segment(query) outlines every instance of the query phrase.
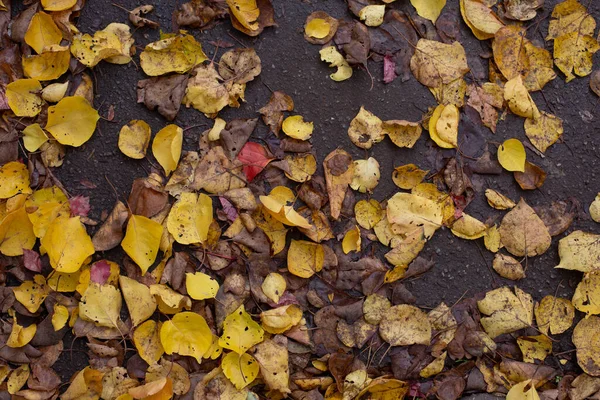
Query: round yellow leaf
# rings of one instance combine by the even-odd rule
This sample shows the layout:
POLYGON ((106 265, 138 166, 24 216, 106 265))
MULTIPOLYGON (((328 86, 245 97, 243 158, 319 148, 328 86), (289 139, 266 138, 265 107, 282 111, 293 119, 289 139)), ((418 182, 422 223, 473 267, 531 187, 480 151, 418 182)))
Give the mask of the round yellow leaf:
POLYGON ((524 172, 525 170, 526 152, 522 143, 517 139, 512 138, 505 141, 498 149, 498 160, 502 167, 508 171, 515 172, 513 171, 524 172))
POLYGON ((301 115, 288 116, 283 122, 282 127, 285 134, 295 139, 302 140, 304 141, 310 139, 313 132, 313 122, 306 122, 301 115))
POLYGON ((39 81, 35 79, 19 79, 6 85, 6 98, 10 108, 16 116, 23 117, 33 117, 40 113, 43 103, 38 93, 43 89, 39 81))
POLYGON ((572 303, 568 299, 560 298, 548 295, 543 298, 535 308, 535 315, 538 327, 542 333, 561 334, 570 328, 573 322, 575 315, 575 309, 572 303))
POLYGON ((141 159, 145 157, 147 148, 148 147, 151 135, 151 128, 144 120, 133 120, 121 128, 118 141, 118 146, 122 153, 131 158, 136 159, 141 159))
POLYGON ((79 216, 73 217, 61 216, 54 219, 47 229, 46 233, 41 240, 41 244, 48 254, 51 266, 58 272, 72 273, 78 270, 87 258, 95 253, 91 239, 87 233, 86 229, 80 220, 79 216))
POLYGON ((352 181, 350 184, 351 189, 357 190, 362 193, 371 192, 378 185, 380 177, 380 167, 378 162, 374 157, 370 157, 365 160, 358 160, 354 161, 354 173, 352 181))
POLYGON ((261 286, 262 291, 269 299, 275 303, 278 303, 281 296, 282 296, 286 289, 287 284, 285 278, 281 274, 277 273, 271 272, 265 278, 261 286))
POLYGON ((600 375, 600 354, 597 350, 600 345, 600 317, 594 316, 590 316, 581 320, 576 326, 573 331, 572 340, 577 350, 577 361, 579 365, 585 373, 596 377, 600 375))
POLYGON ((442 104, 437 106, 429 120, 429 133, 430 137, 439 147, 446 148, 454 148, 455 146, 451 143, 447 142, 441 138, 437 131, 437 125, 443 112, 446 107, 442 104))
POLYGON ((77 2, 77 0, 41 0, 42 7, 47 11, 61 11, 69 9, 73 7, 77 2))
POLYGON ((183 129, 177 126, 178 125, 171 124, 160 130, 155 137, 152 146, 153 155, 165 171, 166 175, 168 175, 177 168, 181 153, 183 138, 183 129))
POLYGON ((26 127, 23 131, 23 140, 24 146, 28 151, 33 152, 37 151, 42 145, 48 141, 48 137, 39 124, 35 123, 26 127))
POLYGON ((368 5, 364 7, 359 11, 359 17, 367 26, 374 27, 381 25, 383 22, 385 11, 385 5, 368 5))
POLYGON ((381 206, 378 201, 374 199, 368 200, 361 200, 356 203, 354 209, 357 223, 364 229, 371 229, 375 226, 381 221, 384 216, 384 212, 381 206))
POLYGON ((284 159, 287 161, 289 168, 289 172, 285 172, 286 177, 296 182, 305 182, 311 179, 312 175, 317 171, 317 161, 313 154, 299 154, 291 155, 287 154, 284 159))
POLYGON ((176 353, 185 356, 193 356, 200 364, 203 354, 211 347, 212 339, 212 334, 204 318, 199 314, 192 312, 181 312, 174 315, 171 320, 164 322, 160 330, 160 340, 165 352, 168 354, 176 353))
POLYGON ((97 111, 91 107, 85 98, 78 96, 70 96, 62 99, 54 106, 48 107, 48 121, 45 128, 61 144, 79 147, 90 139, 95 130, 99 115, 97 111))
POLYGON ((195 300, 201 300, 213 298, 215 297, 219 289, 219 284, 215 279, 208 275, 200 272, 194 273, 186 273, 186 289, 190 297, 195 300))
POLYGON ((148 286, 133 279, 125 276, 119 276, 119 285, 121 288, 131 318, 132 324, 134 327, 147 320, 155 312, 157 305, 153 295, 152 295, 148 286))
POLYGON ((64 47, 57 45, 51 45, 44 53, 27 57, 23 57, 22 63, 25 76, 42 81, 47 81, 57 79, 63 75, 68 69, 70 61, 70 52, 68 47, 64 47))
POLYGON ((253 357, 246 353, 239 355, 234 352, 230 352, 222 358, 221 365, 224 374, 239 391, 254 381, 254 379, 258 376, 259 370, 259 364, 253 357))
POLYGON ((292 274, 303 278, 309 278, 317 272, 321 271, 324 261, 324 253, 323 246, 319 244, 307 241, 292 240, 288 250, 288 255, 287 259, 288 269, 292 274))
POLYGON ((409 164, 401 166, 395 168, 392 177, 393 182, 399 187, 403 189, 409 190, 413 188, 423 181, 423 180, 427 175, 429 171, 420 169, 417 165, 413 164, 409 164))
POLYGON ((219 340, 219 345, 224 348, 230 349, 239 354, 243 354, 254 345, 263 341, 264 336, 264 332, 260 325, 252 319, 252 318, 245 310, 243 304, 227 316, 223 323, 223 332, 219 340))
POLYGON ((331 28, 331 26, 327 20, 320 18, 315 18, 308 22, 305 26, 305 33, 310 37, 320 39, 324 38, 328 36, 331 28))

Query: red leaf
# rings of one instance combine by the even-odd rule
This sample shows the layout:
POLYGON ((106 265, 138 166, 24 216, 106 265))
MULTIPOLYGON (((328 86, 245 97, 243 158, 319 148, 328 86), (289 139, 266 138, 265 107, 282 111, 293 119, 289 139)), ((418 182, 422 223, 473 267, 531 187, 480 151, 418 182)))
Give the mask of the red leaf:
POLYGON ((395 70, 396 67, 394 59, 390 55, 386 55, 384 58, 383 68, 384 70, 384 81, 387 85, 387 83, 391 83, 397 76, 395 70))
POLYGON ((90 280, 101 285, 106 283, 110 275, 110 264, 104 260, 100 260, 92 265, 90 269, 90 280))
POLYGON ((223 208, 224 213, 226 214, 229 221, 233 222, 238 216, 238 214, 236 208, 227 199, 223 197, 219 197, 219 199, 223 208))
POLYGON ((42 266, 39 254, 35 251, 27 249, 23 249, 23 260, 25 268, 29 270, 34 272, 38 272, 38 273, 42 271, 42 266))
POLYGON ((240 151, 237 157, 239 161, 243 163, 243 170, 249 183, 254 179, 254 177, 257 175, 265 168, 272 159, 268 157, 267 150, 259 144, 254 142, 247 142, 240 151))
POLYGON ((71 212, 71 216, 80 216, 87 217, 88 214, 91 208, 89 202, 89 197, 85 196, 78 195, 73 197, 69 199, 69 201, 71 212))

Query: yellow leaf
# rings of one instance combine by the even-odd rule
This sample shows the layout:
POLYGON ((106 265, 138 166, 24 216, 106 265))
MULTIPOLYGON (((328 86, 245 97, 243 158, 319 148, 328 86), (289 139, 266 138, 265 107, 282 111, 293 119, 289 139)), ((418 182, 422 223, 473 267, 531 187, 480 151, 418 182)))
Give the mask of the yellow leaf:
POLYGON ((408 266, 418 255, 423 248, 427 240, 424 236, 424 231, 422 227, 418 227, 407 233, 403 239, 399 239, 392 250, 385 254, 386 260, 393 265, 402 268, 396 269, 396 267, 391 275, 386 275, 386 282, 392 282, 402 277, 400 276, 392 278, 396 272, 402 271, 402 276, 404 271, 408 266))
POLYGON ((486 233, 488 227, 484 223, 473 217, 465 213, 463 213, 461 217, 454 222, 451 228, 452 233, 458 237, 463 239, 474 240, 483 237, 486 233))
POLYGON ((115 287, 109 284, 101 285, 91 282, 81 299, 79 303, 79 316, 84 320, 92 322, 99 326, 112 327, 117 327, 118 325, 122 303, 122 299, 120 291, 115 287))
POLYGON ((372 400, 389 400, 404 399, 409 390, 409 385, 406 383, 400 380, 383 377, 379 377, 370 381, 366 388, 365 388, 358 394, 357 398, 365 398, 364 395, 368 395, 368 398, 372 400))
POLYGON ((13 323, 11 332, 6 342, 6 346, 13 348, 18 348, 22 347, 26 345, 32 340, 35 335, 37 328, 36 324, 32 324, 26 327, 21 326, 17 322, 16 317, 13 317, 13 323))
POLYGON ((199 272, 194 273, 186 273, 186 289, 190 297, 195 300, 201 300, 215 298, 216 295, 219 289, 219 284, 215 279, 206 274, 199 272))
POLYGON ((594 270, 593 271, 587 272, 579 283, 572 298, 572 305, 578 310, 590 314, 600 314, 600 271, 594 270))
POLYGON ((517 115, 526 118, 531 118, 536 119, 540 117, 540 113, 535 103, 531 97, 527 89, 523 83, 523 81, 520 75, 519 75, 505 83, 504 98, 512 112, 517 115))
POLYGON ((551 237, 547 227, 533 209, 522 199, 515 208, 514 208, 503 217, 499 230, 502 243, 511 254, 521 257, 526 255, 530 257, 543 254, 550 246, 551 242, 551 237))
POLYGON ((152 147, 153 155, 165 171, 165 174, 168 175, 176 169, 181 155, 183 136, 183 130, 175 124, 169 124, 158 132, 153 140, 152 147))
POLYGON ((159 311, 165 314, 175 314, 180 312, 182 308, 191 309, 191 299, 175 291, 165 284, 154 284, 150 286, 150 292, 155 298, 157 302, 159 311))
POLYGON ((460 7, 461 13, 465 22, 471 29, 476 38, 480 40, 486 40, 494 37, 497 31, 503 27, 504 25, 498 18, 494 12, 487 6, 480 1, 476 0, 460 0, 460 7))
POLYGON ((285 176, 296 182, 305 182, 311 179, 312 175, 317 171, 317 162, 315 156, 309 153, 304 154, 286 154, 284 158, 289 167, 289 172, 285 171, 285 176))
POLYGON ((344 236, 342 243, 342 248, 345 254, 347 254, 352 251, 360 252, 361 248, 361 240, 360 229, 355 224, 354 227, 348 230, 344 236))
POLYGON ((331 25, 326 19, 322 18, 313 18, 305 24, 305 34, 310 37, 318 39, 326 38, 329 34, 331 29, 331 25))
POLYGON ((555 64, 566 76, 566 83, 575 78, 575 75, 583 77, 589 75, 593 69, 593 55, 600 49, 600 45, 595 37, 587 35, 582 35, 578 32, 573 32, 557 37, 554 41, 554 60, 555 64))
POLYGON ((7 214, 0 222, 0 252, 5 255, 10 256, 15 256, 22 255, 24 249, 32 249, 35 244, 36 240, 32 225, 28 217, 25 207, 22 205, 15 210, 7 210, 7 214))
POLYGON ((48 110, 48 121, 45 128, 61 144, 79 147, 90 139, 95 130, 99 116, 97 111, 91 107, 85 98, 78 96, 71 96, 64 98, 54 106, 50 106, 48 110))
POLYGON ((491 189, 486 189, 485 194, 488 204, 492 207, 499 210, 508 210, 513 208, 517 205, 511 199, 507 197, 495 190, 491 189))
POLYGON ((47 283, 50 288, 55 291, 60 292, 72 292, 76 290, 79 280, 81 272, 77 271, 73 273, 66 273, 56 272, 51 275, 48 279, 47 283))
POLYGON ((523 355, 523 361, 529 363, 544 362, 545 358, 552 353, 552 341, 545 335, 539 335, 535 336, 526 336, 517 338, 517 343, 523 355))
POLYGON ((600 355, 597 351, 598 347, 600 344, 600 317, 594 316, 589 316, 589 317, 582 319, 576 326, 573 331, 572 340, 577 350, 577 361, 580 367, 588 374, 594 376, 600 375, 600 355))
POLYGON ((364 149, 370 149, 372 145, 381 141, 385 138, 384 133, 382 120, 361 106, 360 110, 350 123, 348 130, 348 134, 352 142, 357 146, 364 149))
POLYGON ((573 322, 575 315, 575 309, 569 300, 548 295, 543 298, 535 308, 535 315, 538 327, 541 332, 545 334, 551 333, 552 334, 561 334, 570 328, 573 322))
POLYGON ((202 193, 198 195, 195 193, 184 192, 180 194, 180 199, 174 204, 169 213, 167 221, 167 227, 169 232, 178 243, 185 244, 194 244, 207 242, 209 227, 213 219, 213 214, 212 199, 208 196, 202 193))
POLYGON ((380 337, 393 346, 406 346, 414 344, 430 345, 432 329, 426 314, 416 307, 403 304, 394 306, 388 309, 383 317, 379 326, 380 337))
POLYGON ((29 172, 25 164, 15 161, 11 161, 0 167, 0 182, 2 183, 0 186, 0 199, 6 199, 14 196, 20 193, 27 194, 31 193, 29 177, 29 172))
POLYGON ((22 63, 25 76, 42 81, 47 81, 57 79, 63 75, 68 69, 70 61, 70 55, 69 48, 58 45, 51 45, 42 54, 23 57, 22 63))
POLYGON ((77 2, 77 0, 41 0, 42 7, 47 11, 60 11, 67 10, 73 7, 77 2))
POLYGON ((600 192, 598 195, 597 193, 595 200, 590 204, 589 208, 589 212, 592 219, 596 222, 600 223, 600 192))
POLYGON ((119 285, 121 289, 134 327, 147 320, 153 314, 156 309, 156 302, 148 286, 133 279, 121 275, 119 278, 119 285))
POLYGON ((227 87, 222 82, 222 78, 216 70, 213 63, 205 65, 198 65, 194 70, 194 76, 188 80, 185 97, 183 99, 182 103, 188 107, 192 106, 196 109, 208 115, 214 115, 220 111, 230 103, 230 94, 227 87))
POLYGON ((10 108, 17 117, 33 117, 40 113, 43 103, 42 98, 37 94, 43 89, 39 81, 35 79, 18 79, 6 85, 6 98, 10 108))
POLYGON ((375 158, 369 157, 368 159, 362 160, 354 160, 354 173, 352 181, 350 184, 351 189, 357 190, 362 193, 371 192, 378 185, 380 177, 380 168, 379 164, 375 158))
POLYGON ((352 182, 354 174, 354 164, 350 155, 345 151, 341 149, 336 149, 326 156, 323 162, 323 166, 329 200, 331 216, 335 221, 339 218, 348 186, 352 182))
POLYGON ((40 11, 33 16, 24 37, 26 43, 34 49, 39 54, 41 54, 47 46, 56 45, 60 43, 62 39, 62 33, 55 23, 53 19, 50 15, 40 11))
POLYGON ((265 295, 274 303, 278 303, 281 296, 282 296, 286 289, 287 284, 285 279, 280 273, 270 272, 265 278, 261 286, 261 289, 265 295))
POLYGON ((414 164, 409 164, 401 166, 395 168, 392 177, 393 182, 400 188, 409 190, 421 183, 429 171, 425 170, 421 170, 419 167, 414 164))
POLYGON ((16 394, 24 386, 28 379, 30 374, 30 369, 28 364, 24 364, 19 367, 11 372, 7 382, 7 390, 9 394, 16 394))
POLYGON ((260 196, 259 199, 267 212, 276 219, 286 225, 293 226, 298 226, 307 229, 311 227, 310 223, 303 217, 294 210, 293 205, 296 199, 292 190, 284 186, 276 186, 271 191, 268 196, 260 196))
POLYGON ((39 124, 35 123, 26 127, 23 131, 23 139, 24 147, 30 152, 34 152, 38 150, 42 145, 48 141, 48 137, 39 124))
POLYGON ((141 66, 143 70, 147 75, 152 76, 164 75, 170 72, 184 73, 189 71, 195 66, 207 60, 206 56, 202 50, 201 44, 197 42, 192 35, 184 34, 170 37, 148 44, 140 55, 141 66))
POLYGON ((149 267, 153 264, 156 259, 163 231, 163 226, 157 222, 140 215, 131 215, 128 222, 125 236, 121 244, 122 247, 126 252, 140 268, 144 275, 149 267))
POLYGON ((283 122, 282 127, 285 134, 295 139, 302 140, 304 141, 310 139, 313 132, 313 122, 306 122, 301 115, 288 116, 283 122))
POLYGON ((133 120, 121 128, 118 141, 118 146, 121 152, 127 156, 134 159, 141 159, 145 157, 147 148, 148 147, 151 135, 151 128, 144 120, 133 120))
POLYGON ((419 374, 423 378, 428 378, 435 375, 439 374, 443 370, 447 354, 447 352, 443 352, 443 353, 422 369, 419 374))
POLYGON ((442 209, 439 203, 421 196, 415 194, 401 193, 396 193, 393 197, 388 200, 387 214, 387 218, 390 223, 397 226, 398 230, 393 233, 405 233, 412 232, 416 226, 423 226, 425 237, 430 238, 433 234, 442 225, 442 209))
POLYGON ((59 216, 49 225, 45 234, 41 240, 41 244, 48 254, 51 266, 58 272, 72 273, 78 270, 87 258, 95 253, 92 242, 78 216, 70 218, 66 216, 59 216))
POLYGON ((566 33, 579 32, 583 35, 593 35, 596 27, 596 23, 593 17, 583 5, 576 0, 567 0, 559 3, 554 7, 548 29, 548 35, 545 40, 554 39, 566 33))
POLYGON ((418 15, 433 22, 434 24, 441 13, 446 4, 446 0, 410 0, 411 3, 416 10, 418 15))
POLYGON ((156 400, 170 400, 173 396, 173 382, 171 378, 167 377, 163 377, 156 380, 148 382, 140 386, 129 389, 128 394, 132 396, 133 399, 156 400))
POLYGON ((272 334, 280 334, 289 330, 301 322, 303 315, 302 311, 298 306, 291 304, 293 305, 286 305, 262 312, 260 316, 262 325, 265 331, 272 334))
POLYGON ((523 144, 517 139, 508 139, 499 146, 497 156, 498 156, 498 160, 502 167, 508 171, 514 172, 512 171, 524 172, 525 170, 526 153, 523 144))
POLYGON ((381 221, 384 216, 384 212, 381 206, 378 201, 374 199, 368 200, 361 200, 356 203, 354 209, 357 223, 364 229, 371 229, 375 226, 381 221))
POLYGON ((559 268, 587 272, 600 268, 600 236, 578 230, 571 233, 559 241, 558 252, 559 252, 560 262, 555 268, 559 268))
POLYGON ((420 137, 422 132, 421 124, 402 120, 389 120, 383 122, 383 126, 384 134, 387 134, 391 141, 398 147, 412 148, 420 137))
POLYGON ((288 269, 290 273, 302 278, 309 278, 317 272, 322 271, 324 260, 324 254, 323 245, 307 241, 292 240, 288 250, 288 269))
POLYGON ((260 15, 260 10, 257 5, 256 0, 226 0, 231 12, 233 17, 244 27, 249 30, 252 31, 259 29, 258 19, 260 15))
POLYGON ((238 354, 243 354, 254 345, 263 341, 264 332, 260 325, 252 319, 250 315, 245 310, 243 304, 226 317, 223 323, 223 332, 219 340, 219 346, 232 350, 238 354))
POLYGON ((50 224, 59 216, 70 216, 70 208, 68 200, 62 190, 56 186, 51 187, 40 189, 36 191, 29 197, 25 203, 26 209, 28 213, 28 217, 33 225, 34 234, 39 238, 43 238, 50 224))
POLYGON ((42 275, 36 275, 33 281, 24 281, 20 286, 13 288, 13 290, 16 300, 24 306, 30 313, 36 313, 48 294, 48 289, 45 284, 45 280, 42 275))
POLYGON ((192 356, 200 363, 203 355, 211 347, 212 339, 212 334, 204 318, 198 314, 193 312, 181 312, 174 315, 171 320, 164 322, 160 330, 160 340, 164 349, 167 354, 171 354, 176 353, 183 356, 192 356))
POLYGON ((337 67, 336 73, 330 74, 330 78, 335 81, 342 81, 350 78, 353 72, 352 68, 348 63, 341 53, 340 54, 335 46, 327 46, 319 51, 320 57, 322 61, 329 63, 330 68, 337 67))
POLYGON ((536 119, 532 119, 530 118, 526 119, 524 126, 526 135, 534 146, 543 153, 561 137, 564 131, 562 119, 542 111, 540 117, 536 119))
POLYGON ((150 365, 152 365, 158 362, 164 353, 164 351, 159 334, 162 323, 158 323, 152 320, 147 320, 138 326, 133 333, 133 342, 137 350, 140 357, 150 365))
POLYGON ((478 307, 480 312, 487 316, 481 318, 481 323, 487 333, 492 339, 504 333, 510 333, 523 328, 531 326, 533 319, 533 300, 530 295, 515 287, 513 292, 509 287, 505 287, 489 291, 483 299, 477 302, 478 307))
POLYGON ((112 63, 121 64, 126 64, 131 60, 130 56, 131 48, 134 42, 130 32, 128 25, 117 23, 111 23, 104 29, 95 32, 93 36, 86 34, 79 34, 74 37, 70 50, 74 57, 87 67, 95 67, 102 59, 112 63))
POLYGON ((259 370, 259 365, 255 358, 246 353, 240 355, 234 352, 230 352, 222 358, 221 365, 224 374, 233 384, 239 391, 254 381, 254 379, 258 376, 259 370))
POLYGON ((540 400, 540 398, 535 387, 535 385, 532 379, 528 379, 517 384, 512 387, 509 391, 506 396, 506 400, 540 400))
POLYGON ((69 313, 68 309, 64 306, 56 303, 53 309, 52 320, 52 325, 55 331, 61 330, 66 324, 69 318, 69 313))
POLYGON ((448 85, 465 75, 469 70, 465 51, 462 45, 457 41, 451 44, 447 44, 432 40, 424 39, 420 39, 417 44, 416 50, 411 59, 410 66, 412 72, 416 79, 425 86, 432 88, 436 88, 448 85))
POLYGON ((375 293, 368 296, 365 300, 363 304, 363 314, 365 321, 369 323, 374 325, 378 325, 391 306, 390 301, 385 297, 381 295, 375 293))
POLYGON ((507 279, 513 280, 517 280, 525 278, 525 272, 520 262, 513 258, 507 255, 501 254, 496 254, 492 266, 495 271, 501 276, 507 279))
POLYGON ((259 363, 261 374, 268 388, 273 391, 277 391, 283 394, 290 393, 289 384, 289 359, 287 345, 287 340, 281 340, 277 337, 273 339, 268 339, 257 345, 253 351, 253 355, 259 363))
POLYGON ((270 212, 265 209, 261 204, 252 215, 257 227, 264 231, 270 241, 272 254, 275 255, 281 252, 285 248, 286 242, 286 235, 288 231, 280 221, 274 218, 270 212))
MULTIPOLYGON (((163 359, 158 363, 150 365, 146 371, 145 380, 151 382, 156 381, 162 378, 168 378, 172 380, 172 394, 179 395, 186 394, 190 390, 191 384, 189 374, 180 364, 163 359)), ((172 398, 168 397, 169 400, 172 398)))
POLYGON ((380 25, 383 23, 385 11, 385 5, 367 5, 360 10, 358 15, 360 19, 364 22, 366 26, 375 27, 380 25))

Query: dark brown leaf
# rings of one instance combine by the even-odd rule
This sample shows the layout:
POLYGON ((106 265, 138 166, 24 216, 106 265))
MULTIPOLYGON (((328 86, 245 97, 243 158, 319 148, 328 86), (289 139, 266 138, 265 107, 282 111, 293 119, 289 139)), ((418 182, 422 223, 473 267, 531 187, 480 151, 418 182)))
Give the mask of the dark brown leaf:
MULTIPOLYGON (((271 96, 268 103, 263 107, 259 111, 265 124, 268 125, 273 133, 278 134, 282 126, 284 111, 293 111, 294 107, 294 103, 291 97, 281 91, 274 91, 271 96)), ((284 150, 285 151, 291 151, 289 150, 284 150)))
POLYGON ((514 172, 514 177, 520 187, 524 190, 533 190, 541 187, 546 179, 546 175, 545 171, 536 165, 527 161, 525 163, 525 172, 514 172))
POLYGON ((179 110, 187 86, 188 76, 176 74, 175 75, 155 77, 148 79, 142 80, 138 82, 137 99, 137 103, 143 103, 151 110, 157 108, 158 112, 166 118, 171 121, 175 118, 179 110))

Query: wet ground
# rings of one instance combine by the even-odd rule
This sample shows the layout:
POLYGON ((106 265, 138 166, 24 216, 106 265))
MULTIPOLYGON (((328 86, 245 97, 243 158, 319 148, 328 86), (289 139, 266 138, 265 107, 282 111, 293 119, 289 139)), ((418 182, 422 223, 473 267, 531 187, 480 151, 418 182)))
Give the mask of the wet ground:
MULTIPOLYGON (((390 177, 394 167, 412 162, 424 169, 433 169, 431 142, 425 132, 414 149, 399 149, 386 139, 368 151, 355 147, 346 135, 349 123, 362 105, 382 119, 420 120, 423 114, 435 101, 430 92, 413 78, 405 82, 398 78, 388 85, 383 83, 382 63, 370 62, 368 67, 374 82, 365 70, 355 70, 352 79, 338 83, 328 78, 332 70, 319 60, 319 46, 309 44, 303 38, 303 27, 307 14, 322 9, 337 18, 351 18, 343 0, 314 1, 274 0, 275 14, 278 27, 268 28, 255 40, 234 30, 227 20, 207 32, 191 31, 202 44, 209 59, 215 55, 215 47, 209 44, 210 40, 222 39, 240 46, 254 47, 262 60, 262 74, 247 86, 245 103, 238 109, 227 108, 219 115, 224 119, 257 117, 257 110, 268 101, 272 90, 281 90, 293 97, 295 111, 314 123, 313 145, 320 161, 332 150, 340 146, 357 158, 375 157, 381 165, 382 178, 373 195, 378 201, 389 197, 397 190, 390 177)), ((542 167, 549 174, 543 187, 534 191, 522 191, 509 173, 474 180, 478 195, 465 211, 484 221, 490 217, 500 219, 502 214, 488 206, 483 195, 486 188, 496 189, 516 201, 522 196, 532 207, 573 197, 581 203, 584 211, 567 232, 580 229, 596 232, 600 229, 587 215, 587 208, 600 188, 597 183, 600 109, 598 99, 589 89, 589 78, 580 78, 566 84, 560 72, 557 78, 533 96, 540 109, 553 113, 564 120, 563 142, 552 145, 543 158, 528 150, 528 159, 542 167)), ((127 197, 133 180, 147 175, 152 167, 150 160, 130 160, 117 149, 119 128, 132 119, 144 119, 156 132, 168 123, 161 115, 136 102, 136 81, 145 78, 137 57, 127 66, 100 63, 93 71, 96 87, 95 107, 106 117, 110 106, 114 106, 114 121, 101 120, 92 139, 80 148, 69 148, 64 165, 55 172, 71 195, 89 195, 92 207, 90 217, 99 220, 103 211, 112 209, 117 197, 124 201, 127 197), (92 182, 96 187, 90 190, 81 180, 92 182)), ((433 307, 443 301, 451 305, 462 297, 512 283, 498 276, 491 268, 492 254, 484 248, 482 240, 470 241, 458 239, 446 229, 441 229, 426 246, 422 254, 435 260, 435 267, 423 276, 406 283, 421 307, 433 307)), ((527 277, 517 284, 538 300, 548 294, 570 297, 581 276, 577 273, 553 269, 558 264, 557 241, 567 233, 554 238, 552 248, 542 256, 527 260, 527 277)), ((112 22, 126 22, 128 13, 106 1, 89 0, 80 16, 78 26, 84 32, 92 33, 112 22)), ((184 150, 196 150, 199 134, 213 124, 195 109, 185 109, 183 105, 175 122, 185 129, 184 150)), ((495 135, 486 128, 480 130, 494 153, 496 144, 514 136, 525 141, 522 119, 508 114, 499 124, 495 135)), ((467 51, 474 77, 486 73, 487 61, 479 56, 488 53, 488 44, 478 42, 461 21, 461 40, 467 51)), ((66 351, 55 367, 65 380, 86 365, 84 346, 74 342, 72 354, 66 351)), ((172 14, 178 4, 173 1, 155 1, 156 10, 148 16, 160 23, 163 30, 169 32, 172 28, 172 14)), ((529 38, 543 46, 550 13, 557 0, 546 0, 546 5, 537 15, 544 22, 529 29, 529 38)), ((145 44, 158 39, 159 31, 142 28, 134 33, 139 53, 145 44)), ((585 1, 595 19, 600 20, 600 4, 585 1)), ((121 0, 120 5, 131 10, 145 2, 121 0)), ((572 344, 565 341, 555 345, 555 352, 572 350, 572 344)), ((122 253, 105 253, 106 258, 120 262, 122 253)), ((447 8, 455 13, 458 1, 449 0, 447 8)), ((225 50, 218 49, 217 59, 225 50)), ((545 46, 551 51, 551 42, 545 46)))

